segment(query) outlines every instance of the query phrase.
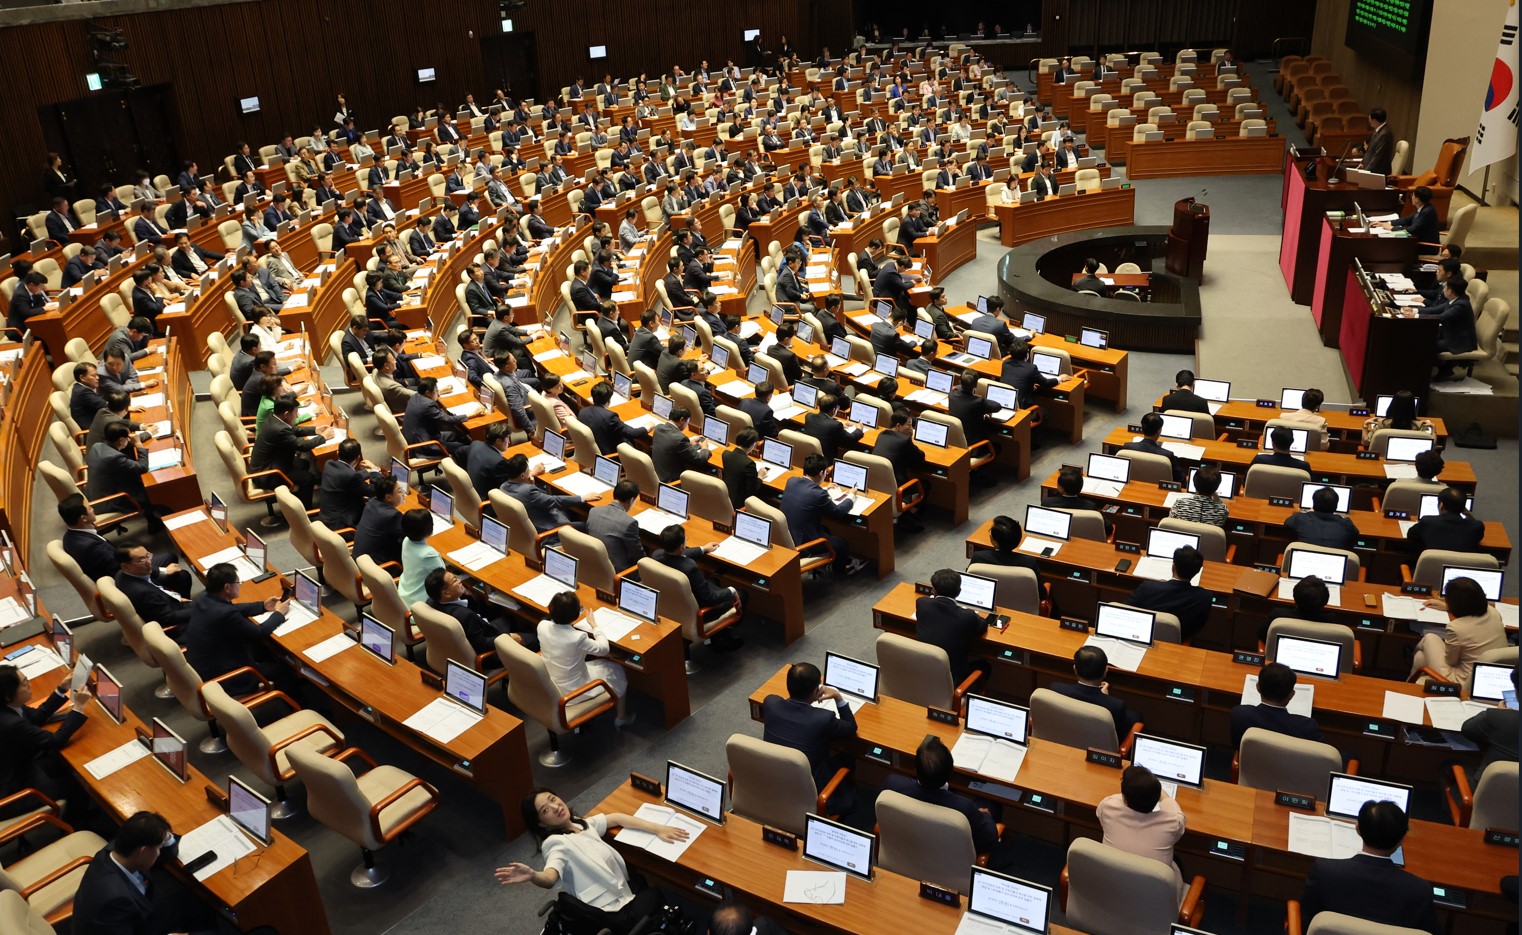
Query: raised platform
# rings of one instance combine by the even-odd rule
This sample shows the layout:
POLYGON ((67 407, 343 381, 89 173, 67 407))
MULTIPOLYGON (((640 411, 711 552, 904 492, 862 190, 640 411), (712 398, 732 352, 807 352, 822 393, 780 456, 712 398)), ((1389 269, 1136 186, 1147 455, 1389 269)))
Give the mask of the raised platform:
POLYGON ((1089 229, 1047 237, 1015 247, 999 260, 998 273, 1000 293, 1012 318, 1018 321, 1018 313, 1029 310, 1045 315, 1048 333, 1078 336, 1083 325, 1108 330, 1110 345, 1124 350, 1193 353, 1201 321, 1199 283, 1165 272, 1168 226, 1126 226, 1089 229), (1142 302, 1080 294, 1070 288, 1073 274, 1081 270, 1087 257, 1094 257, 1113 270, 1122 262, 1132 262, 1151 273, 1151 301, 1142 302))

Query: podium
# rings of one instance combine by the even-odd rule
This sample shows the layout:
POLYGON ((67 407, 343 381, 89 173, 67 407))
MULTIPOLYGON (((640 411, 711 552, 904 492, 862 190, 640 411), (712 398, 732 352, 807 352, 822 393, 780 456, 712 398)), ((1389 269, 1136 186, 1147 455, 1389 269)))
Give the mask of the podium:
POLYGON ((1168 233, 1165 266, 1168 273, 1198 281, 1202 280, 1208 237, 1210 214, 1209 207, 1190 197, 1175 202, 1173 224, 1168 233))

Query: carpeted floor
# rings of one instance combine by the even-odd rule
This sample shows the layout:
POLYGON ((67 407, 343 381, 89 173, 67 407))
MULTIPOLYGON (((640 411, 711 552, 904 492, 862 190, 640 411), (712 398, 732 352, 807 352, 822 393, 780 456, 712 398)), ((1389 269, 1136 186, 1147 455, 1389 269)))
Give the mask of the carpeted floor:
MULTIPOLYGON (((993 514, 1019 515, 1037 496, 1039 481, 1062 463, 1081 461, 1111 427, 1140 413, 1183 366, 1232 382, 1238 395, 1274 394, 1282 385, 1320 385, 1333 401, 1349 398, 1333 352, 1314 351, 1308 311, 1288 304, 1277 268, 1277 177, 1218 178, 1144 182, 1138 189, 1137 224, 1168 224, 1173 199, 1205 189, 1214 212, 1199 367, 1192 356, 1133 354, 1131 364, 1132 409, 1126 415, 1091 407, 1080 446, 1048 438, 1034 456, 1029 481, 973 491, 970 522, 954 530, 944 517, 930 517, 927 530, 897 542, 897 573, 880 582, 866 573, 841 582, 824 581, 806 587, 807 636, 784 648, 774 627, 748 623, 743 650, 724 656, 698 652, 703 669, 690 679, 693 715, 672 732, 663 729, 655 706, 636 698, 637 724, 619 733, 604 721, 565 741, 573 764, 555 771, 534 765, 535 782, 554 788, 581 810, 592 807, 635 770, 659 776, 667 759, 676 759, 717 776, 725 773, 723 742, 733 732, 759 735, 759 725, 749 719, 745 697, 784 663, 801 659, 821 661, 826 648, 873 659, 869 606, 897 581, 924 580, 938 567, 961 567, 965 532, 993 514)), ((391 884, 365 893, 348 886, 347 872, 359 859, 357 847, 302 814, 281 828, 311 853, 328 918, 336 935, 430 935, 438 931, 527 933, 539 930, 532 914, 549 896, 529 887, 499 888, 490 871, 510 860, 536 862, 531 838, 503 841, 499 814, 482 796, 362 722, 339 711, 333 715, 355 743, 380 760, 413 770, 443 790, 446 804, 418 825, 406 841, 383 852, 380 859, 396 872, 391 884)), ((137 662, 108 625, 88 625, 80 631, 81 648, 125 679, 129 705, 141 714, 162 716, 187 737, 200 737, 205 728, 174 704, 152 698, 157 675, 137 662)), ((1483 517, 1505 520, 1510 536, 1517 537, 1516 443, 1504 441, 1497 451, 1460 452, 1483 478, 1477 509, 1483 517)), ((1064 858, 1061 851, 1023 837, 1017 818, 993 865, 1054 886, 1064 858)), ((1268 935, 1282 930, 1282 908, 1254 902, 1246 929, 1235 926, 1232 894, 1213 889, 1204 927, 1211 932, 1268 935)), ((978 257, 945 283, 954 301, 991 291, 1000 250, 996 228, 981 231, 978 257)), ((211 442, 218 420, 207 403, 193 417, 196 465, 204 490, 231 491, 211 442)), ((48 605, 66 617, 81 613, 82 604, 39 553, 30 567, 48 605)), ((34 542, 60 535, 49 492, 38 487, 34 542)), ((246 774, 230 756, 195 755, 197 766, 211 775, 246 774)), ((299 564, 282 532, 271 541, 271 561, 284 570, 299 564)), ((373 416, 356 415, 352 429, 377 461, 381 443, 371 437, 373 416)), ((233 506, 232 519, 240 528, 259 519, 263 509, 233 506)), ((545 748, 545 733, 532 725, 528 731, 533 754, 545 748)), ((1427 817, 1438 818, 1436 797, 1423 796, 1418 810, 1427 817)), ((332 711, 319 692, 309 689, 302 702, 332 711)), ((1225 779, 1229 764, 1213 756, 1209 774, 1225 779)), ((860 808, 851 820, 870 827, 870 808, 860 808)), ((359 411, 357 397, 339 394, 352 413, 359 411)), ((328 367, 329 385, 341 386, 334 367, 328 367)), ((1517 593, 1514 565, 1506 591, 1517 593)), ((1261 87, 1267 75, 1256 69, 1252 77, 1261 87)))

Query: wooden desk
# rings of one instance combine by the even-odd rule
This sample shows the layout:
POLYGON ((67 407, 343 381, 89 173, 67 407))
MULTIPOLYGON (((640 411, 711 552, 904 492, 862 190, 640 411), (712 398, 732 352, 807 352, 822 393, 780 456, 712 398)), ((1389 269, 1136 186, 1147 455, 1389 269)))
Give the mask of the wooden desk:
POLYGON ((1182 139, 1170 141, 1130 143, 1126 177, 1133 180, 1142 179, 1207 175, 1275 174, 1282 170, 1285 138, 1276 136, 1254 137, 1228 136, 1210 140, 1182 139))
POLYGON ((1060 233, 1104 227, 1134 225, 1135 203, 1135 190, 1128 185, 1119 189, 1050 197, 1042 201, 1026 204, 997 204, 992 207, 1000 225, 1001 245, 1009 247, 1060 233))
MULTIPOLYGON (((1353 270, 1353 260, 1360 260, 1365 269, 1373 271, 1397 271, 1406 269, 1414 262, 1418 252, 1418 241, 1412 237, 1381 237, 1371 233, 1351 233, 1350 228, 1357 223, 1350 218, 1337 220, 1324 216, 1311 304, 1312 315, 1318 326, 1325 347, 1339 347, 1349 272, 1353 270)), ((1425 383, 1425 379, 1414 374, 1411 378, 1419 383, 1425 383)))
POLYGON ((1280 254, 1280 267, 1293 301, 1302 305, 1310 305, 1316 289, 1325 213, 1329 211, 1350 211, 1355 200, 1367 214, 1388 213, 1400 209, 1400 193, 1396 190, 1369 190, 1327 179, 1333 165, 1319 158, 1295 156, 1294 150, 1286 150, 1283 188, 1280 201, 1284 212, 1280 254), (1306 178, 1308 168, 1313 172, 1313 178, 1306 178))
POLYGON ((1355 268, 1349 268, 1345 275, 1340 331, 1337 344, 1348 375, 1354 387, 1366 400, 1407 390, 1420 397, 1423 392, 1430 394, 1430 374, 1439 361, 1437 345, 1441 327, 1437 318, 1405 317, 1396 315, 1379 301, 1355 268))
MULTIPOLYGON (((467 780, 500 807, 508 839, 524 831, 519 804, 533 786, 524 723, 500 708, 488 706, 485 718, 445 745, 407 726, 404 721, 438 697, 438 691, 422 684, 419 666, 400 656, 390 667, 364 650, 346 650, 314 663, 301 652, 345 630, 344 621, 325 607, 317 620, 286 635, 271 638, 292 660, 299 672, 345 708, 384 731, 414 751, 467 780)), ((203 581, 206 570, 199 559, 240 543, 236 534, 222 531, 203 511, 204 520, 171 530, 177 549, 190 560, 191 566, 203 581)), ((280 594, 282 579, 278 576, 262 582, 244 582, 241 599, 256 602, 280 594)))
MULTIPOLYGON (((1239 437, 1261 437, 1268 421, 1282 417, 1287 413, 1277 408, 1260 408, 1254 400, 1234 399, 1220 405, 1214 413, 1217 427, 1228 436, 1228 440, 1234 441, 1239 437)), ((1328 422, 1328 433, 1335 450, 1356 450, 1362 446, 1362 431, 1367 415, 1355 415, 1344 408, 1323 408, 1319 414, 1328 422)), ((1427 417, 1433 424, 1435 437, 1440 446, 1445 445, 1448 437, 1444 421, 1440 418, 1427 417)), ((1162 396, 1158 396, 1152 407, 1154 411, 1161 411, 1162 396)))
POLYGON ((972 215, 961 223, 953 225, 940 236, 931 235, 914 240, 914 246, 924 255, 925 263, 932 271, 932 284, 943 282, 948 275, 962 265, 976 258, 978 224, 972 215))

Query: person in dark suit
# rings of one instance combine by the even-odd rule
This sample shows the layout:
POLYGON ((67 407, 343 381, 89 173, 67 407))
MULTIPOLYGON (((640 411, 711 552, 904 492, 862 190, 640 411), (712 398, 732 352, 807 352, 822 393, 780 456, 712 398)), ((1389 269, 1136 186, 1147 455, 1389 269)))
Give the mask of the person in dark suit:
POLYGON ((1386 925, 1421 929, 1436 935, 1442 935, 1444 929, 1437 916, 1431 884, 1395 865, 1391 857, 1400 847, 1409 827, 1407 815, 1393 802, 1371 800, 1363 804, 1358 813, 1357 830, 1363 844, 1361 853, 1346 859, 1317 858, 1309 871, 1301 901, 1302 918, 1307 926, 1323 911, 1339 913, 1386 925))
POLYGON ((321 521, 332 530, 353 529, 358 524, 367 499, 372 495, 374 482, 381 476, 376 466, 363 457, 361 445, 357 439, 345 438, 339 445, 336 456, 328 461, 322 470, 318 501, 321 521))
POLYGON ((537 534, 551 531, 570 522, 565 510, 570 507, 585 507, 585 501, 581 496, 553 495, 540 489, 533 481, 543 470, 543 464, 530 467, 528 456, 520 453, 508 458, 506 470, 509 479, 499 488, 506 494, 522 503, 537 534))
POLYGON ((95 363, 82 362, 74 364, 73 371, 74 383, 71 389, 69 401, 70 414, 74 421, 81 429, 88 428, 92 423, 96 413, 107 406, 105 400, 100 393, 100 372, 95 363))
POLYGON ((403 539, 402 516, 399 507, 406 494, 393 477, 380 476, 371 481, 372 495, 365 504, 355 529, 352 552, 356 558, 367 555, 379 565, 394 562, 401 565, 401 544, 403 539))
POLYGON ((908 253, 913 254, 915 241, 928 235, 930 229, 922 216, 922 205, 917 200, 909 205, 908 212, 901 224, 897 242, 908 253))
POLYGON ((646 309, 642 312, 640 323, 628 345, 626 356, 631 367, 636 362, 643 363, 653 369, 657 366, 661 355, 662 347, 656 332, 658 316, 654 309, 646 309))
POLYGON ((61 280, 61 286, 65 288, 74 286, 81 282, 93 269, 102 268, 96 262, 96 254, 94 248, 85 244, 76 255, 68 260, 64 268, 61 280))
POLYGON ((279 472, 256 478, 256 483, 265 489, 272 489, 287 483, 304 504, 310 505, 316 479, 305 459, 298 462, 298 454, 311 451, 326 444, 332 433, 331 429, 314 430, 310 426, 296 426, 298 401, 296 396, 284 396, 275 400, 272 411, 257 433, 250 459, 250 471, 256 474, 266 471, 279 472))
POLYGON ((617 307, 612 301, 603 301, 600 306, 600 315, 592 323, 606 344, 615 343, 627 350, 629 346, 629 340, 626 334, 623 322, 619 316, 617 307))
POLYGON ((657 426, 652 436, 651 455, 657 475, 662 482, 671 483, 676 481, 684 470, 705 471, 708 463, 710 449, 704 439, 691 440, 684 433, 689 427, 691 412, 684 406, 674 405, 670 412, 670 421, 657 426))
POLYGON ((1131 593, 1128 603, 1147 610, 1169 613, 1179 618, 1183 642, 1187 644, 1206 625, 1212 605, 1211 593, 1191 583, 1203 568, 1204 560, 1200 552, 1192 547, 1186 546, 1175 550, 1172 559, 1173 578, 1167 581, 1143 581, 1131 593))
MULTIPOLYGON (((1163 425, 1162 416, 1155 412, 1148 412, 1143 414, 1139 422, 1143 437, 1139 440, 1127 443, 1120 450, 1133 450, 1161 456, 1167 458, 1171 466, 1174 480, 1182 483, 1185 479, 1183 466, 1172 452, 1160 444, 1159 439, 1163 425)), ((1293 439, 1287 429, 1276 429, 1273 434, 1282 432, 1286 438, 1285 446, 1286 450, 1293 439)), ((1260 459, 1269 456, 1260 454, 1254 463, 1260 459)))
POLYGON ((655 368, 658 386, 663 393, 668 392, 671 382, 683 379, 685 369, 682 357, 686 348, 685 340, 682 334, 673 329, 655 368))
MULTIPOLYGON (((1477 786, 1485 770, 1495 762, 1518 762, 1519 712, 1515 707, 1493 707, 1472 716, 1465 721, 1461 728, 1463 736, 1481 747, 1483 759, 1470 776, 1472 788, 1477 786)), ((1513 666, 1510 676, 1514 692, 1518 685, 1518 669, 1513 666)))
POLYGON ((46 311, 47 296, 45 289, 47 282, 47 276, 39 271, 32 270, 27 272, 13 291, 8 308, 6 327, 14 332, 13 338, 19 340, 23 332, 27 331, 27 320, 46 311))
MULTIPOLYGON (((811 663, 800 662, 790 665, 786 678, 788 697, 769 695, 762 702, 763 740, 800 750, 807 757, 817 790, 824 790, 838 770, 851 767, 853 762, 849 753, 831 753, 832 741, 856 735, 857 724, 850 706, 836 688, 823 685, 821 671, 811 663), (834 702, 834 712, 815 707, 815 703, 828 700, 834 702)), ((843 782, 828 804, 829 811, 838 814, 847 812, 854 801, 854 793, 843 782)))
POLYGON ((105 429, 105 440, 92 446, 85 456, 88 468, 86 494, 92 502, 106 498, 124 498, 111 502, 111 511, 140 510, 147 519, 147 525, 152 532, 161 526, 153 506, 148 497, 142 479, 149 471, 147 449, 134 446, 130 427, 127 422, 115 422, 105 429))
POLYGON ((1109 694, 1109 687, 1105 678, 1109 666, 1107 656, 1102 648, 1095 646, 1082 646, 1073 654, 1076 683, 1053 682, 1050 688, 1060 694, 1104 708, 1113 718, 1118 743, 1123 743, 1134 725, 1141 720, 1140 715, 1128 707, 1123 700, 1109 694))
MULTIPOLYGON (((1097 502, 1082 495, 1083 476, 1082 469, 1069 465, 1059 469, 1057 484, 1058 493, 1043 497, 1040 506, 1063 510, 1086 510, 1102 512, 1102 508, 1097 502)), ((1105 526, 1107 535, 1113 527, 1113 523, 1108 514, 1104 514, 1105 526)))
POLYGON ((508 480, 508 460, 503 454, 510 441, 511 426, 505 422, 497 421, 486 426, 483 440, 472 441, 465 451, 465 467, 477 496, 482 500, 488 499, 491 490, 501 488, 508 480))
POLYGON ((612 385, 606 381, 601 381, 591 389, 591 404, 576 411, 575 417, 592 431, 600 454, 611 456, 622 442, 634 442, 649 435, 649 431, 641 426, 630 426, 619 415, 607 407, 614 394, 612 385))
POLYGON ((900 793, 921 802, 954 810, 965 817, 971 829, 975 851, 980 854, 987 854, 998 842, 998 827, 990 808, 979 806, 974 800, 947 788, 955 767, 952 753, 940 738, 934 735, 927 735, 916 751, 914 778, 896 772, 889 775, 884 784, 884 790, 900 793))
POLYGON ((1296 673, 1286 665, 1275 662, 1262 666, 1258 677, 1257 688, 1261 703, 1254 705, 1240 704, 1233 709, 1230 716, 1230 726, 1233 749, 1240 749, 1243 733, 1252 728, 1260 728, 1305 740, 1323 742, 1323 733, 1313 718, 1288 712, 1288 706, 1294 697, 1297 678, 1296 673))
POLYGON ((436 379, 430 377, 419 381, 416 394, 409 400, 403 418, 402 428, 404 437, 409 444, 428 442, 436 443, 441 455, 452 456, 469 444, 469 438, 463 427, 466 421, 465 417, 453 413, 443 407, 438 400, 439 393, 436 379))
MULTIPOLYGON (((488 609, 480 603, 472 602, 468 597, 461 579, 453 572, 445 568, 433 568, 423 583, 429 606, 454 618, 459 624, 474 653, 491 653, 497 636, 510 631, 510 621, 501 618, 488 620, 479 610, 488 609)), ((530 628, 520 631, 526 645, 537 651, 537 639, 530 628)))
MULTIPOLYGON (((1417 313, 1420 318, 1437 318, 1439 325, 1439 333, 1436 345, 1438 351, 1456 354, 1469 352, 1478 348, 1478 342, 1474 311, 1466 295, 1468 282, 1460 275, 1450 277, 1442 283, 1443 298, 1440 302, 1423 308, 1417 313)), ((1440 372, 1444 377, 1451 372, 1452 366, 1439 363, 1440 372)))
MULTIPOLYGON (((83 711, 92 695, 86 687, 70 694, 67 676, 48 698, 33 708, 32 683, 15 665, 0 663, 0 797, 9 796, 27 788, 35 788, 56 800, 69 788, 66 768, 54 761, 53 754, 65 746, 86 721, 83 711), (42 729, 65 702, 72 702, 73 708, 63 719, 58 729, 52 732, 42 729)), ((0 816, 13 817, 36 805, 24 803, 0 811, 0 816)))
MULTIPOLYGON (((685 576, 705 622, 723 615, 741 604, 738 592, 733 588, 724 587, 703 573, 695 560, 716 550, 718 543, 710 543, 702 547, 687 547, 685 529, 681 524, 665 527, 659 538, 661 548, 651 557, 685 576)), ((710 639, 716 648, 727 651, 738 647, 742 641, 727 629, 710 639)))
POLYGON ((180 626, 188 621, 190 609, 188 598, 191 587, 191 574, 176 563, 156 567, 153 554, 145 546, 124 544, 116 548, 116 561, 120 569, 114 576, 115 584, 129 600, 142 621, 155 621, 167 629, 180 626))
POLYGON ((989 666, 986 660, 969 658, 974 643, 986 634, 989 622, 985 616, 955 602, 961 590, 961 577, 955 570, 942 568, 932 574, 930 583, 935 592, 934 596, 921 596, 916 601, 916 637, 919 641, 940 647, 948 657, 953 684, 961 685, 975 669, 987 675, 989 666))
POLYGON ((763 381, 756 385, 754 397, 739 400, 738 409, 751 419, 752 426, 762 438, 776 438, 780 432, 781 426, 769 404, 774 394, 774 389, 769 381, 763 381))
POLYGON ((57 511, 66 528, 61 538, 62 548, 80 567, 86 576, 92 581, 105 577, 114 577, 119 567, 116 556, 116 547, 105 539, 95 527, 96 517, 93 510, 82 494, 73 494, 59 502, 57 511))
MULTIPOLYGON (((834 553, 832 568, 836 574, 854 574, 867 564, 863 560, 850 556, 848 541, 828 531, 824 524, 826 518, 844 519, 850 515, 851 503, 849 499, 835 499, 829 490, 822 486, 829 461, 821 455, 811 454, 805 458, 801 476, 793 477, 787 481, 780 504, 794 542, 803 543, 823 538, 834 553)), ((802 554, 818 555, 821 547, 815 546, 802 554)))
POLYGON ((1372 222, 1371 226, 1387 229, 1404 229, 1418 242, 1428 244, 1438 244, 1440 224, 1436 208, 1431 204, 1433 193, 1428 186, 1418 186, 1413 192, 1417 208, 1413 213, 1392 221, 1372 222))
POLYGON ((781 367, 788 386, 798 382, 803 376, 803 364, 799 357, 791 348, 791 342, 797 334, 797 326, 789 320, 776 328, 776 343, 766 349, 765 353, 772 357, 781 367))
POLYGON ((760 456, 761 437, 754 427, 745 427, 740 430, 733 440, 734 446, 725 448, 721 458, 721 476, 726 486, 731 504, 737 510, 743 508, 747 498, 760 493, 761 483, 754 459, 760 456))
POLYGON ((1160 411, 1196 412, 1210 415, 1209 402, 1192 391, 1195 384, 1195 373, 1186 369, 1178 372, 1175 379, 1175 388, 1163 397, 1160 406, 1160 411))
POLYGON ((588 319, 601 313, 601 300, 591 288, 588 282, 591 266, 584 260, 578 260, 573 266, 573 280, 570 286, 570 296, 573 309, 574 320, 579 324, 588 319))
POLYGON ((1371 130, 1362 147, 1362 170, 1369 172, 1389 176, 1392 170, 1395 144, 1394 134, 1387 122, 1387 112, 1382 108, 1372 108, 1369 114, 1371 130))
POLYGON ((1074 292, 1092 291, 1097 293, 1102 297, 1107 297, 1114 292, 1115 287, 1102 281, 1098 276, 1100 264, 1096 258, 1087 258, 1084 264, 1084 275, 1075 281, 1071 287, 1074 292))
POLYGON ((646 553, 640 537, 639 525, 629 512, 640 493, 639 484, 626 478, 614 486, 612 503, 595 507, 588 512, 587 534, 600 540, 603 544, 610 562, 617 571, 634 566, 646 553))
POLYGON ((819 396, 816 402, 819 410, 805 414, 803 431, 818 441, 825 460, 832 462, 838 458, 843 448, 852 446, 864 436, 864 429, 858 426, 849 429, 838 418, 840 398, 827 393, 819 396))
POLYGON ((696 396, 704 418, 716 415, 717 402, 707 384, 707 375, 700 367, 698 361, 684 360, 682 364, 682 377, 672 385, 678 385, 688 390, 696 396))
MULTIPOLYGON (((1273 428, 1269 433, 1269 442, 1273 451, 1257 455, 1249 463, 1249 467, 1259 464, 1297 469, 1311 474, 1310 465, 1302 459, 1294 457, 1290 450, 1294 442, 1294 436, 1291 429, 1281 426, 1273 428)), ((1154 437, 1148 433, 1148 416, 1156 416, 1157 430, 1160 434, 1162 419, 1154 413, 1144 414, 1141 424, 1147 441, 1154 437)), ((1175 458, 1175 479, 1183 481, 1181 471, 1175 458)), ((1142 443, 1133 443, 1123 447, 1128 448, 1142 443)))
MULTIPOLYGON (((776 921, 764 916, 756 917, 745 907, 732 904, 726 904, 714 910, 709 919, 707 930, 708 935, 784 935, 784 930, 776 921)), ((759 61, 759 51, 752 56, 752 61, 759 61)))
POLYGON ((1463 491, 1448 486, 1438 493, 1438 514, 1421 517, 1407 532, 1407 540, 1416 554, 1428 549, 1437 549, 1461 552, 1478 552, 1484 536, 1484 522, 1465 511, 1466 496, 1463 491))
MULTIPOLYGON (((907 483, 925 467, 926 453, 913 441, 913 417, 907 409, 895 408, 889 418, 887 425, 881 428, 872 453, 887 460, 892 467, 896 484, 901 486, 907 483)), ((898 526, 906 531, 913 532, 923 528, 915 516, 917 509, 900 514, 898 526)))
MULTIPOLYGON (((257 661, 255 655, 255 644, 272 633, 284 622, 290 603, 273 596, 261 602, 236 603, 241 589, 241 581, 236 567, 227 563, 218 563, 206 571, 204 592, 193 601, 189 621, 183 633, 187 660, 203 680, 214 679, 245 666, 253 667, 271 682, 281 667, 272 661, 257 661), (251 617, 270 612, 264 623, 256 623, 251 617)), ((243 674, 223 683, 228 693, 235 696, 249 694, 259 686, 252 674, 243 674)))
POLYGON ((49 239, 62 246, 70 242, 70 234, 77 226, 70 214, 69 202, 67 198, 60 197, 53 199, 52 208, 45 217, 45 227, 49 239))
POLYGON ((1017 519, 1004 515, 998 515, 993 520, 990 529, 991 549, 977 549, 969 556, 969 566, 976 564, 985 564, 1025 568, 1040 576, 1040 566, 1034 556, 1017 550, 1017 546, 1023 537, 1023 529, 1017 519))
MULTIPOLYGON (((370 329, 368 319, 362 312, 351 315, 348 328, 343 333, 340 348, 346 367, 351 354, 356 355, 362 364, 368 364, 372 353, 368 337, 370 329)), ((356 380, 364 375, 362 372, 354 375, 356 380)))
POLYGON ((1025 408, 1035 404, 1034 398, 1037 390, 1049 389, 1059 382, 1058 378, 1043 374, 1030 360, 1030 345, 1022 341, 1013 345, 1001 368, 1000 381, 1014 388, 1019 406, 1025 408))
POLYGON ((153 872, 168 863, 179 859, 177 842, 166 819, 154 812, 140 811, 130 816, 117 831, 109 846, 97 852, 86 867, 73 899, 72 930, 76 935, 158 935, 163 932, 192 929, 201 932, 212 931, 202 909, 190 906, 172 886, 161 888, 153 872))
POLYGON ((989 438, 986 417, 1000 410, 998 404, 976 394, 978 373, 970 368, 963 370, 958 382, 948 397, 948 412, 961 422, 967 442, 971 445, 989 438))

